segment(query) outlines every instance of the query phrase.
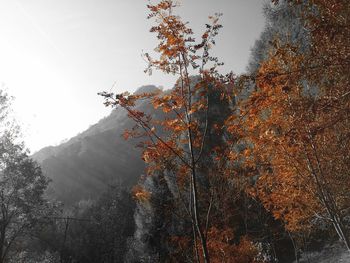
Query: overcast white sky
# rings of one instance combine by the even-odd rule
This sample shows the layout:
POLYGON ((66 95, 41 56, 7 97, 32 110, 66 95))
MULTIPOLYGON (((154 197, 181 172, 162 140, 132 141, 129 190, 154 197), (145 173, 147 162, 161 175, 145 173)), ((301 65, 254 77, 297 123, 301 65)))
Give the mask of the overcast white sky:
MULTIPOLYGON (((98 91, 111 90, 121 92, 126 90, 133 91, 141 85, 152 84, 171 87, 174 81, 174 77, 157 74, 150 76, 142 73, 146 65, 141 56, 142 51, 152 51, 156 44, 155 36, 148 32, 152 22, 147 20, 146 0, 0 0, 0 83, 5 86, 8 92, 15 97, 14 109, 22 126, 26 145, 34 152, 45 146, 54 145, 81 132, 109 113, 110 109, 104 108, 101 98, 96 95, 98 91)), ((179 11, 183 18, 188 21, 196 32, 200 32, 208 16, 216 12, 225 13, 221 21, 224 27, 217 40, 216 54, 225 62, 225 69, 238 73, 244 71, 248 58, 250 49, 264 26, 262 11, 263 0, 181 0, 182 6, 179 11)))

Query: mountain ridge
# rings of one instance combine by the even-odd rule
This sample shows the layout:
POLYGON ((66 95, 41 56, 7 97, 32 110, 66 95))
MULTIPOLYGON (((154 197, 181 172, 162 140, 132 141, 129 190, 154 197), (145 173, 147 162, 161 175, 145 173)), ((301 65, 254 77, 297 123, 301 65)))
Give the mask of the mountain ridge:
MULTIPOLYGON (((138 180, 144 169, 144 164, 140 157, 140 150, 135 147, 135 140, 125 141, 122 135, 124 130, 133 126, 132 121, 127 117, 127 113, 122 109, 118 107, 112 110, 110 114, 88 128, 65 142, 56 146, 48 146, 43 148, 32 155, 32 158, 40 164, 44 172, 52 181, 49 188, 48 197, 61 201, 68 206, 85 199, 95 199, 106 189, 108 185, 117 183, 130 189, 138 180)), ((147 85, 139 88, 135 93, 148 92, 158 89, 155 85, 147 85)), ((136 107, 143 110, 147 107, 145 103, 140 103, 136 107)))

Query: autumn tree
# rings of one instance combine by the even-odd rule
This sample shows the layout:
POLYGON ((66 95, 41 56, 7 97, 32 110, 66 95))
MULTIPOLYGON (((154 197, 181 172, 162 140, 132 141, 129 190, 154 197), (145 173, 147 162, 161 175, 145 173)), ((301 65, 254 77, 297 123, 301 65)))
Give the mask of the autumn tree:
POLYGON ((304 27, 303 20, 300 18, 303 7, 292 5, 285 1, 281 1, 278 5, 274 5, 267 1, 263 7, 263 12, 265 19, 265 26, 259 37, 255 42, 248 61, 247 71, 250 76, 255 76, 258 72, 261 63, 268 59, 271 49, 273 49, 274 40, 278 39, 280 43, 289 43, 294 45, 298 45, 301 50, 306 50, 310 43, 310 35, 308 30, 304 27))
POLYGON ((255 82, 255 87, 248 99, 242 102, 239 120, 233 118, 229 121, 236 132, 238 128, 237 123, 243 124, 241 134, 248 147, 243 153, 247 165, 259 175, 256 186, 252 193, 260 198, 266 208, 285 223, 287 230, 294 232, 307 231, 319 220, 331 223, 339 237, 349 250, 349 230, 345 219, 349 214, 350 186, 348 182, 349 172, 349 108, 350 104, 349 77, 349 16, 350 6, 348 1, 337 0, 333 1, 321 1, 286 1, 290 5, 301 8, 300 19, 310 35, 309 44, 306 49, 295 43, 281 41, 277 38, 272 41, 273 45, 267 58, 260 64, 257 74, 246 78, 255 82))
POLYGON ((217 58, 210 55, 209 51, 215 43, 214 39, 221 27, 218 21, 219 15, 210 17, 211 24, 206 24, 206 30, 202 35, 199 43, 195 42, 192 30, 173 13, 173 8, 177 6, 173 1, 165 0, 155 5, 148 5, 150 12, 148 18, 156 20, 156 24, 150 31, 156 34, 159 41, 156 51, 161 55, 156 60, 146 53, 145 57, 149 64, 146 71, 150 73, 155 69, 178 76, 179 78, 174 88, 162 93, 152 93, 133 95, 127 93, 114 95, 109 93, 102 93, 106 98, 106 105, 119 106, 126 110, 137 125, 133 130, 125 132, 125 137, 138 137, 147 138, 140 144, 143 148, 143 159, 148 165, 148 176, 158 172, 167 173, 168 178, 173 178, 178 192, 177 196, 191 223, 193 236, 192 240, 194 257, 197 262, 210 262, 211 257, 208 248, 208 235, 213 197, 211 190, 211 180, 217 170, 208 157, 217 150, 213 144, 208 143, 210 136, 221 133, 223 121, 209 121, 209 116, 212 111, 210 98, 215 92, 223 104, 228 98, 226 92, 227 85, 232 81, 232 75, 221 76, 216 68, 221 65, 217 58), (152 115, 135 110, 134 106, 139 100, 150 100, 154 108, 164 113, 164 119, 152 119, 152 115), (198 76, 193 78, 190 74, 198 76))
MULTIPOLYGON (((217 58, 211 56, 209 52, 220 27, 217 16, 211 17, 212 23, 207 25, 199 43, 195 42, 192 30, 173 13, 174 2, 165 0, 155 5, 149 5, 151 19, 155 19, 156 24, 150 31, 157 34, 159 44, 155 50, 161 54, 156 60, 146 53, 145 57, 149 64, 146 73, 156 69, 179 77, 174 87, 170 90, 139 94, 120 94, 102 93, 108 106, 117 106, 126 110, 136 126, 124 134, 125 138, 141 138, 139 145, 143 150, 143 159, 147 164, 147 175, 163 174, 176 203, 182 208, 192 227, 192 237, 185 239, 177 238, 179 244, 191 244, 193 262, 219 262, 232 259, 237 252, 232 213, 236 207, 232 204, 232 200, 240 200, 235 194, 249 194, 251 198, 259 198, 266 210, 270 211, 276 219, 284 224, 288 233, 306 232, 315 226, 315 220, 330 220, 341 239, 348 245, 347 229, 345 218, 348 213, 349 185, 345 183, 348 173, 349 106, 348 75, 348 4, 344 1, 332 1, 332 5, 324 1, 284 1, 284 7, 291 6, 296 8, 284 8, 282 13, 291 17, 291 28, 297 33, 291 36, 289 30, 273 32, 267 36, 269 44, 263 47, 259 62, 251 62, 249 75, 243 76, 234 84, 248 83, 248 90, 242 91, 232 87, 234 81, 232 74, 221 76, 216 68, 221 65, 217 58), (160 119, 135 107, 142 101, 148 103, 157 111, 163 114, 160 119), (222 116, 215 115, 215 111, 219 111, 222 116), (239 99, 229 94, 237 94, 239 99)), ((141 187, 134 193, 137 198, 150 198, 153 194, 141 187)), ((248 238, 242 238, 243 242, 254 248, 248 238)))

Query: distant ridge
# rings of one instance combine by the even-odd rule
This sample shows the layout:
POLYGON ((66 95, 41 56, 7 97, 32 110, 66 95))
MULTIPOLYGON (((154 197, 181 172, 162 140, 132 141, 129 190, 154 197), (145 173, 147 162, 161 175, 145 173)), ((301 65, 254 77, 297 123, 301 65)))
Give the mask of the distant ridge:
MULTIPOLYGON (((129 120, 125 111, 119 108, 115 108, 109 115, 76 136, 57 146, 49 146, 42 149, 31 156, 41 165, 44 172, 52 181, 48 195, 51 197, 61 201, 68 206, 84 199, 94 199, 100 195, 111 183, 118 183, 130 187, 136 183, 144 170, 144 164, 140 157, 140 150, 135 148, 135 142, 131 141, 125 141, 121 135, 126 128, 132 127, 133 123, 129 120)), ((140 93, 153 91, 157 89, 154 85, 141 86, 135 93, 140 93)), ((146 106, 145 102, 138 104, 137 107, 144 110, 146 106)))

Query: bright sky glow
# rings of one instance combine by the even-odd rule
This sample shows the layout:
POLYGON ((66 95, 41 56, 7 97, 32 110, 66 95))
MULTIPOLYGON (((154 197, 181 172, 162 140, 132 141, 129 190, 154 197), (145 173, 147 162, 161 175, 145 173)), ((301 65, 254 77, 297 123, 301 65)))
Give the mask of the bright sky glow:
MULTIPOLYGON (((0 0, 0 83, 5 86, 8 92, 15 97, 14 108, 19 121, 22 125, 25 143, 33 152, 49 145, 54 145, 77 134, 111 112, 102 105, 102 99, 96 95, 98 91, 109 90, 120 92, 127 90, 132 91, 142 85, 153 84, 171 88, 175 78, 158 73, 151 76, 142 73, 146 65, 141 56, 142 51, 149 52, 156 46, 155 36, 148 32, 152 22, 146 20, 147 12, 145 0, 0 0)), ((224 27, 217 41, 216 53, 225 63, 225 69, 239 73, 243 71, 246 65, 250 49, 262 30, 264 23, 262 12, 263 0, 183 0, 180 11, 182 16, 189 21, 196 33, 201 31, 208 15, 218 12, 224 12, 222 23, 224 27)))

